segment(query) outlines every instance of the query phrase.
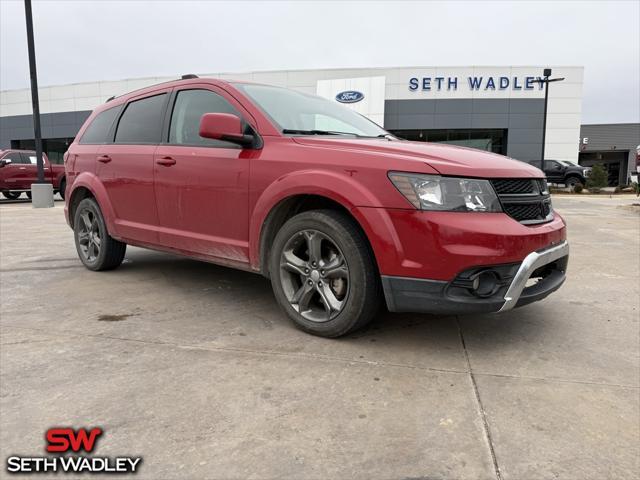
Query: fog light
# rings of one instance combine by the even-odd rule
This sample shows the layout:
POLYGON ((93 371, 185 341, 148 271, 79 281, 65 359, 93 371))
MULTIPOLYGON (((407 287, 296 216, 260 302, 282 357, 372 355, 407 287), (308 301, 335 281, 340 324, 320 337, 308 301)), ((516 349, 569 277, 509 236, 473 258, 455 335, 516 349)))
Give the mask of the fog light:
POLYGON ((491 270, 484 270, 477 273, 471 278, 472 284, 471 292, 478 297, 488 297, 494 294, 498 288, 499 278, 495 272, 491 270))

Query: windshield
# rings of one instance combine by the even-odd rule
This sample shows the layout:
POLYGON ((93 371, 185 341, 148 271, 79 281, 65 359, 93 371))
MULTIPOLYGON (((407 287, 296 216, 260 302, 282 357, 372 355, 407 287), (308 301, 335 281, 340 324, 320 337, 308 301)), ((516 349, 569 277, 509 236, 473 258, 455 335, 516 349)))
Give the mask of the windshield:
POLYGON ((368 137, 381 137, 390 134, 365 117, 345 107, 324 98, 283 88, 263 85, 245 84, 233 84, 240 90, 253 100, 280 129, 284 134, 321 135, 338 135, 343 134, 368 137))

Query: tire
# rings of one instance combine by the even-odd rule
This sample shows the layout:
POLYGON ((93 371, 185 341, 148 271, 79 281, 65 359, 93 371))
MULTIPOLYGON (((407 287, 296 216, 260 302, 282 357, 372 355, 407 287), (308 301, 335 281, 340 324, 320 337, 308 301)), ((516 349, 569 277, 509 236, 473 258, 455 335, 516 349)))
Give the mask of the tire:
POLYGON ((74 235, 77 252, 82 262, 88 270, 99 271, 114 269, 122 263, 126 250, 126 244, 112 238, 108 232, 100 209, 96 201, 92 198, 84 198, 77 207, 74 216, 74 235))
POLYGON ((341 336, 361 328, 370 322, 378 311, 380 303, 380 282, 374 258, 364 235, 357 224, 345 214, 331 210, 316 210, 301 213, 288 220, 277 233, 270 252, 269 268, 273 291, 280 306, 299 328, 313 335, 332 338, 341 336))
POLYGON ((60 180, 59 191, 60 196, 63 200, 65 199, 66 189, 66 178, 64 177, 60 180))
POLYGON ((578 184, 583 184, 582 180, 578 177, 574 176, 570 176, 565 179, 565 186, 572 189, 578 184))
POLYGON ((21 192, 6 191, 2 191, 2 195, 6 198, 12 200, 18 199, 21 195, 21 192))

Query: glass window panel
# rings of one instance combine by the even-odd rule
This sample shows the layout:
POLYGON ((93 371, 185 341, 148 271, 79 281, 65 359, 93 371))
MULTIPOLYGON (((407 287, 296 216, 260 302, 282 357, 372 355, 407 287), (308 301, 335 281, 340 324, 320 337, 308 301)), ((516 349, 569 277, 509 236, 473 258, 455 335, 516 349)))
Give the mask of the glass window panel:
POLYGON ((99 113, 92 121, 85 131, 79 142, 81 144, 102 144, 110 142, 108 135, 120 109, 119 107, 114 107, 99 113))
POLYGON ((117 129, 115 140, 116 143, 133 144, 152 144, 161 142, 161 131, 166 94, 159 94, 129 103, 120 119, 117 129))
POLYGON ((206 113, 229 113, 240 116, 236 109, 223 97, 209 90, 195 89, 193 90, 183 90, 178 93, 172 115, 169 137, 169 143, 174 144, 213 146, 222 146, 230 148, 239 148, 238 146, 230 142, 199 137, 200 118, 206 113))

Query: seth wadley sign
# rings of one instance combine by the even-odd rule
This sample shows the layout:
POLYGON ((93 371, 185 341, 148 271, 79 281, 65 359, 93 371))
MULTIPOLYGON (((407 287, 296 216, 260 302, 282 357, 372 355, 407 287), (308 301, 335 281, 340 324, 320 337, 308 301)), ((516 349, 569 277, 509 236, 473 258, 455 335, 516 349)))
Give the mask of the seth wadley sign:
POLYGON ((456 76, 452 77, 410 77, 408 87, 410 91, 435 91, 450 90, 457 91, 459 87, 466 88, 470 91, 491 90, 506 90, 510 89, 514 91, 525 90, 534 90, 537 86, 539 91, 543 89, 543 83, 538 81, 544 77, 524 76, 526 77, 490 76, 477 76, 459 77, 456 76))

